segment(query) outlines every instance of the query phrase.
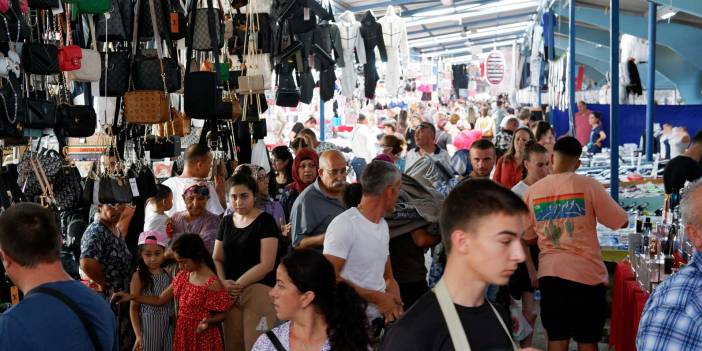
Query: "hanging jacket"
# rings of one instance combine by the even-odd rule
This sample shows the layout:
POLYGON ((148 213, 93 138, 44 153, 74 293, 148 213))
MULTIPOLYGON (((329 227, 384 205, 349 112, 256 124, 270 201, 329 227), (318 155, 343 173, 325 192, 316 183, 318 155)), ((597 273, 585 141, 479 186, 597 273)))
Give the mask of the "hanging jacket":
POLYGON ((374 48, 378 47, 382 61, 387 63, 387 54, 383 36, 382 27, 376 20, 371 11, 367 11, 364 15, 361 21, 361 32, 364 42, 367 62, 364 66, 365 90, 365 97, 372 100, 375 96, 375 91, 379 77, 375 64, 376 60, 374 48))
POLYGON ((314 30, 317 24, 317 16, 324 20, 333 20, 333 14, 315 0, 286 0, 280 2, 276 8, 275 15, 278 21, 286 20, 290 20, 291 29, 293 34, 304 33, 314 30))
MULTIPOLYGON (((321 24, 313 31, 313 43, 316 44, 325 51, 328 55, 333 57, 338 67, 344 67, 345 63, 343 55, 343 50, 341 44, 341 38, 339 28, 334 24, 327 23, 325 24, 321 24)), ((314 68, 320 69, 319 62, 316 62, 316 67, 314 68)))
POLYGON ((642 95, 643 89, 641 81, 636 64, 634 59, 630 59, 626 63, 629 75, 629 79, 630 81, 626 88, 627 95, 632 94, 638 95, 642 95))
POLYGON ((409 64, 409 52, 406 25, 404 19, 398 16, 395 12, 394 6, 390 5, 387 10, 386 15, 378 21, 382 25, 383 38, 388 57, 388 62, 385 80, 386 89, 390 97, 397 96, 401 77, 401 72, 403 65, 409 64))
POLYGON ((349 11, 345 11, 339 18, 338 27, 340 34, 341 43, 343 54, 345 64, 342 71, 343 77, 341 80, 342 86, 342 94, 348 98, 352 98, 357 82, 357 72, 354 63, 356 61, 361 64, 366 64, 366 54, 364 41, 360 31, 361 24, 355 18, 354 14, 349 11))

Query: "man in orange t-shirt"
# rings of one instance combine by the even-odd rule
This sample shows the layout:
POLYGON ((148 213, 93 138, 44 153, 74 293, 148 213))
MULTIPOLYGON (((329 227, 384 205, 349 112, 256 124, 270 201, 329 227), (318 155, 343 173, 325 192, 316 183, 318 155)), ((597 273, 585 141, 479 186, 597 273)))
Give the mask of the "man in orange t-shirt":
POLYGON ((609 195, 601 184, 594 179, 573 173, 580 167, 579 158, 583 147, 574 137, 563 137, 556 142, 552 159, 555 173, 532 185, 527 191, 524 198, 530 210, 530 227, 523 239, 532 246, 537 239, 540 250, 538 275, 541 294, 541 311, 543 324, 549 336, 549 351, 567 350, 570 338, 579 343, 579 350, 597 350, 597 342, 601 340, 605 317, 606 302, 605 295, 608 276, 601 254, 596 228, 598 222, 612 229, 624 228, 628 222, 627 214, 609 195))

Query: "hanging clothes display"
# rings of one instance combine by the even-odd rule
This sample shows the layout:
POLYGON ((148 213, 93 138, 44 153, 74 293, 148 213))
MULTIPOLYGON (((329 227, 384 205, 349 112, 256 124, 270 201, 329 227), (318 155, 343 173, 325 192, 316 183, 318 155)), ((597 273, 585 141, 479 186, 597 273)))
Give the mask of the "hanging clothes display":
POLYGON ((402 67, 405 67, 409 62, 409 52, 406 25, 404 19, 398 16, 394 7, 390 5, 387 10, 386 15, 378 21, 382 25, 383 37, 388 57, 387 62, 388 62, 385 79, 385 86, 389 97, 395 97, 398 95, 400 82, 402 74, 402 67))
POLYGON ((468 80, 467 69, 465 64, 460 64, 451 66, 452 70, 452 81, 454 92, 456 97, 468 97, 461 94, 461 89, 468 89, 468 80))
POLYGON ((354 63, 357 62, 364 65, 366 64, 366 54, 364 41, 360 31, 361 25, 355 18, 354 14, 349 11, 345 11, 339 18, 338 27, 340 35, 344 61, 345 65, 343 66, 341 84, 342 82, 342 95, 348 98, 352 98, 357 85, 357 75, 354 63))
POLYGON ((628 72, 629 78, 629 83, 626 87, 626 94, 628 95, 633 94, 638 96, 643 94, 643 89, 637 66, 633 59, 629 59, 626 64, 628 72))
POLYGON ((384 44, 383 32, 381 24, 377 22, 375 17, 371 11, 367 11, 364 15, 361 21, 361 32, 364 42, 366 54, 366 63, 364 66, 365 89, 364 94, 367 99, 375 99, 375 92, 379 76, 375 65, 376 59, 374 47, 378 47, 381 59, 384 63, 388 61, 385 43, 384 44))
POLYGON ((643 39, 627 34, 622 34, 620 41, 620 62, 624 63, 629 61, 629 59, 633 59, 635 63, 639 63, 648 62, 648 45, 647 40, 643 39))

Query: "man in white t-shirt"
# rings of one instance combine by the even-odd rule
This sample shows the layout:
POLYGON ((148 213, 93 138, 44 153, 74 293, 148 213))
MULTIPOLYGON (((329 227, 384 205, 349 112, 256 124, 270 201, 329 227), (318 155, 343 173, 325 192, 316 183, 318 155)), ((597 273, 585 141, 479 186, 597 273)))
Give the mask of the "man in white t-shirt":
POLYGON ((198 144, 194 144, 187 148, 184 154, 184 169, 181 176, 170 178, 163 183, 171 189, 173 194, 173 205, 171 209, 165 213, 170 217, 178 212, 185 211, 186 207, 183 197, 185 190, 191 186, 203 182, 207 182, 210 194, 217 194, 217 196, 210 196, 207 206, 207 210, 212 213, 217 215, 221 215, 226 207, 226 201, 224 193, 224 179, 220 176, 215 176, 214 186, 211 182, 205 180, 209 175, 213 161, 213 156, 208 146, 198 144))
POLYGON ((334 266, 338 276, 353 286, 361 297, 368 302, 367 315, 371 321, 384 316, 386 324, 398 319, 403 310, 399 287, 394 278, 389 258, 389 227, 383 216, 392 212, 400 192, 401 184, 401 175, 393 164, 382 161, 373 161, 366 167, 362 176, 363 195, 360 204, 347 210, 335 218, 328 227, 324 243, 324 254, 334 266))
POLYGON ((365 159, 366 163, 370 163, 377 153, 376 146, 376 139, 373 135, 368 125, 368 120, 366 116, 362 114, 359 114, 356 126, 355 125, 351 139, 351 147, 356 157, 365 159))

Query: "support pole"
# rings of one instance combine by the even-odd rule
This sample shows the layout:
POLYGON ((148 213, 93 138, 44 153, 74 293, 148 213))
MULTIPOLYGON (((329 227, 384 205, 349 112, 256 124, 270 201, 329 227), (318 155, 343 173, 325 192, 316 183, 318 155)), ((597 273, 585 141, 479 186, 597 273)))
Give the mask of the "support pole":
POLYGON ((576 102, 575 81, 575 64, 576 52, 575 48, 576 38, 576 0, 570 0, 569 17, 569 42, 568 65, 568 82, 569 94, 568 105, 569 127, 569 135, 575 135, 574 127, 576 102))
MULTIPOLYGON (((539 75, 538 79, 537 92, 537 104, 540 109, 543 105, 542 100, 542 94, 543 80, 544 68, 545 64, 544 62, 545 58, 540 61, 539 75)), ((542 111, 542 116, 545 120, 549 120, 548 119, 545 115, 544 117, 545 111, 542 111)))
POLYGON ((326 137, 325 132, 325 104, 320 95, 320 141, 325 141, 326 137))
POLYGON ((655 60, 657 28, 656 29, 657 9, 657 4, 652 1, 649 1, 648 22, 648 71, 647 94, 646 125, 646 132, 645 137, 646 143, 645 148, 646 154, 646 158, 649 162, 653 160, 653 128, 655 109, 654 101, 655 87, 655 60))
POLYGON ((610 172, 610 193, 613 199, 618 202, 619 196, 619 133, 619 63, 619 49, 620 45, 619 36, 619 0, 610 0, 610 61, 611 82, 610 126, 611 167, 610 172))

